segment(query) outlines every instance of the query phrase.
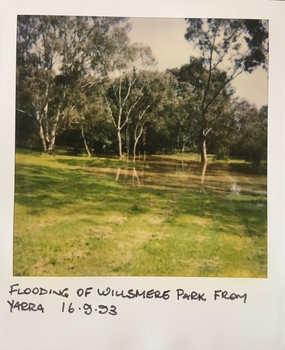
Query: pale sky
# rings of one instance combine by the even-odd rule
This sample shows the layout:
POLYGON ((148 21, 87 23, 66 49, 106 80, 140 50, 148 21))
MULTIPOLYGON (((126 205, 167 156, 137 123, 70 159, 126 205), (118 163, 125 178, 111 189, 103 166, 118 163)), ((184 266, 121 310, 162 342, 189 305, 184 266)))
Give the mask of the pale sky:
MULTIPOLYGON (((150 46, 158 63, 156 69, 163 71, 168 68, 180 68, 183 64, 187 64, 191 55, 191 51, 190 44, 185 40, 184 36, 187 25, 184 19, 150 18, 130 18, 130 22, 132 26, 129 36, 132 42, 138 42, 150 46)), ((255 103, 258 108, 267 104, 268 93, 267 92, 267 72, 259 68, 251 74, 243 73, 232 82, 232 86, 236 89, 236 96, 247 99, 250 103, 255 103)))

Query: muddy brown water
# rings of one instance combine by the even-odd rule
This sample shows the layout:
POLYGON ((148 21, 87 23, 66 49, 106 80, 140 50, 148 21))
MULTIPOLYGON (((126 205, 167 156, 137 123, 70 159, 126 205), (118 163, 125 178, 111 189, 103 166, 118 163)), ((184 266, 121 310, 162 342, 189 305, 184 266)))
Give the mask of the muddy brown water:
POLYGON ((244 194, 266 196, 267 192, 267 176, 263 174, 256 174, 250 166, 240 166, 240 171, 237 171, 238 166, 234 166, 216 163, 211 163, 204 167, 199 163, 174 160, 155 157, 148 157, 145 162, 137 162, 138 166, 124 166, 117 168, 89 168, 85 170, 99 177, 107 175, 123 185, 135 188, 144 187, 152 189, 164 189, 176 191, 188 188, 206 190, 207 188, 216 191, 220 191, 237 195, 244 194))

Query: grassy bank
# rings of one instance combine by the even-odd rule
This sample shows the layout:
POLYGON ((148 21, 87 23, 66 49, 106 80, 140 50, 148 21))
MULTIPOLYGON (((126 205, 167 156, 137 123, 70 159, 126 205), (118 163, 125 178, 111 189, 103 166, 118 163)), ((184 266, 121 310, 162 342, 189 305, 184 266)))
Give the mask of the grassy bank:
MULTIPOLYGON (((118 181, 118 172, 134 168, 134 164, 121 162, 115 159, 41 155, 31 152, 19 150, 16 155, 15 214, 14 251, 14 275, 25 276, 123 276, 200 276, 265 277, 267 268, 266 217, 266 196, 246 193, 237 196, 229 192, 221 192, 210 188, 180 187, 176 189, 170 186, 133 186, 127 181, 118 181)), ((136 163, 136 169, 145 166, 140 163, 136 163)))

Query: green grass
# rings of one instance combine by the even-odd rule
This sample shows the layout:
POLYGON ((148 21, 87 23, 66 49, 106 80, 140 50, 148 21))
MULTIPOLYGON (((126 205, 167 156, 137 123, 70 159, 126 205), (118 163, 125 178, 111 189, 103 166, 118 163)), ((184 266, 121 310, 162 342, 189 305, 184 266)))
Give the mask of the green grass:
MULTIPOLYGON (((202 191, 200 187, 189 188, 182 186, 176 190, 167 186, 152 188, 145 186, 135 187, 128 181, 115 181, 118 167, 122 169, 132 168, 134 164, 120 161, 115 159, 40 155, 36 153, 18 150, 16 156, 14 262, 14 275, 21 276, 199 276, 230 277, 266 277, 267 269, 266 196, 249 192, 237 196, 229 192, 223 192, 208 188, 202 191)), ((135 168, 144 167, 139 162, 135 168)))

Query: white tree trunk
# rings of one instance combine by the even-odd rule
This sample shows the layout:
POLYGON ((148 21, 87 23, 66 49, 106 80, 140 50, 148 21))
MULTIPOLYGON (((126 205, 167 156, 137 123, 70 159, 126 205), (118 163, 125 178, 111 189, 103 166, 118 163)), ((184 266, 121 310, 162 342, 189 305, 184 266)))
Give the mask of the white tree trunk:
POLYGON ((91 158, 91 151, 90 153, 89 149, 86 139, 83 127, 83 125, 81 125, 81 133, 83 140, 86 152, 89 158, 90 156, 91 158))

